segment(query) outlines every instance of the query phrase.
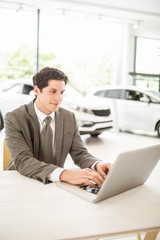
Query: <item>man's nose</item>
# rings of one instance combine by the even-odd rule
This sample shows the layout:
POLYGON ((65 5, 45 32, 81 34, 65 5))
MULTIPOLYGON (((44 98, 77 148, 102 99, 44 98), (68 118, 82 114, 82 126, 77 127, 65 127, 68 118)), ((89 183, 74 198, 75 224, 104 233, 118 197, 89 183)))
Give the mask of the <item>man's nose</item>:
POLYGON ((55 100, 56 99, 58 101, 60 101, 62 99, 62 95, 60 94, 56 94, 55 100))

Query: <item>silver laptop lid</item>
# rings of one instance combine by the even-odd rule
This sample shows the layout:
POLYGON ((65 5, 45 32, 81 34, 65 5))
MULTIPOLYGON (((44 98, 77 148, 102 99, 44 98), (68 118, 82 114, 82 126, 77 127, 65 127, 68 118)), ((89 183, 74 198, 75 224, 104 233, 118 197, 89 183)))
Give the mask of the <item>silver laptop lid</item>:
POLYGON ((107 176, 101 188, 98 193, 97 198, 93 201, 98 202, 126 191, 136 187, 145 183, 148 178, 156 165, 160 158, 160 145, 153 145, 155 146, 151 146, 143 148, 132 150, 126 152, 120 153, 115 163, 110 171, 107 176))

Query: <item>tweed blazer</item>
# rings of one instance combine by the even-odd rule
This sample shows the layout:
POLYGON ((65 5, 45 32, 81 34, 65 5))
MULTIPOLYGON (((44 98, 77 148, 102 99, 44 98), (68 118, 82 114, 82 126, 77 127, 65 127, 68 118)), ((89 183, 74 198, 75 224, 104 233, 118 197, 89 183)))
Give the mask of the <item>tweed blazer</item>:
POLYGON ((79 133, 75 115, 71 112, 63 108, 59 108, 59 109, 55 114, 55 144, 56 148, 55 153, 55 158, 53 159, 53 163, 49 164, 44 160, 39 162, 40 138, 40 131, 39 124, 34 108, 34 101, 27 104, 23 105, 16 109, 11 112, 8 112, 5 116, 5 137, 7 145, 11 154, 11 163, 8 169, 15 169, 23 175, 36 179, 44 183, 48 183, 47 176, 58 167, 63 167, 67 156, 69 153, 75 164, 81 168, 85 168, 89 167, 94 163, 100 160, 91 155, 85 147, 79 133))

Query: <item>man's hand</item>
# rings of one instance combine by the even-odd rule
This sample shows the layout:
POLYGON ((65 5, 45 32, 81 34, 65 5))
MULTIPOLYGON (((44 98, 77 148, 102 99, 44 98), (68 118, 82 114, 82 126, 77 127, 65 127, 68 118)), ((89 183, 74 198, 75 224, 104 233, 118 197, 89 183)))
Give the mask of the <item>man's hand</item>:
POLYGON ((104 179, 105 179, 107 174, 110 169, 111 169, 112 165, 111 163, 97 163, 95 166, 95 168, 99 174, 100 174, 104 181, 104 179))
MULTIPOLYGON (((101 174, 97 171, 95 171, 89 168, 85 168, 87 169, 77 169, 73 170, 67 169, 62 172, 60 176, 60 180, 66 182, 77 185, 84 184, 91 185, 89 186, 94 186, 96 184, 100 186, 101 186, 104 180, 103 175, 104 174, 101 174)), ((104 172, 101 169, 103 168, 105 171, 105 167, 100 166, 96 164, 96 165, 100 171, 100 172, 104 172)))

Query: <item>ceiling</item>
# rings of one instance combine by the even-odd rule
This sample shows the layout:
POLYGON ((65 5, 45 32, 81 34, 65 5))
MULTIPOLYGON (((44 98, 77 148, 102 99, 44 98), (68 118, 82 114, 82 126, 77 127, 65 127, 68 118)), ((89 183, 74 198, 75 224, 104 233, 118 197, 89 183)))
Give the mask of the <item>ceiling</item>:
POLYGON ((156 27, 160 30, 160 0, 18 0, 0 0, 0 7, 9 5, 16 8, 29 8, 42 9, 45 11, 60 11, 64 13, 87 14, 101 18, 107 18, 111 20, 115 20, 124 22, 137 23, 147 26, 156 27))

